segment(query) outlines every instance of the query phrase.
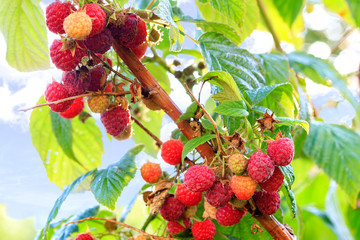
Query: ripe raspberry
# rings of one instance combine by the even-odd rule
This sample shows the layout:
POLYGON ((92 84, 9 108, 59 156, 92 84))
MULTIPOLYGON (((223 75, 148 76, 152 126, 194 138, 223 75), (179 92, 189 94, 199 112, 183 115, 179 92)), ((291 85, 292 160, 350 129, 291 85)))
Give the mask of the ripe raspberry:
POLYGON ((141 17, 136 16, 138 20, 137 29, 136 35, 135 36, 131 41, 123 42, 123 45, 129 48, 135 48, 139 46, 146 40, 147 32, 146 24, 143 19, 139 18, 141 17))
POLYGON ((269 192, 257 190, 254 195, 253 198, 255 202, 255 204, 261 212, 267 215, 270 215, 275 213, 278 209, 280 205, 280 197, 278 193, 276 192, 269 192))
POLYGON ((84 50, 85 48, 82 43, 78 43, 79 46, 75 46, 75 41, 74 43, 75 51, 74 56, 71 52, 70 49, 63 50, 63 45, 64 43, 57 40, 56 41, 55 39, 50 48, 50 56, 52 60, 52 61, 58 69, 60 69, 64 71, 70 71, 76 68, 76 66, 80 63, 82 59, 85 55, 85 51, 84 50))
POLYGON ((201 192, 209 190, 213 185, 215 181, 215 175, 213 171, 209 168, 206 166, 194 165, 189 168, 186 172, 184 176, 184 183, 189 190, 195 192, 201 192))
POLYGON ((103 54, 109 50, 111 48, 112 44, 112 38, 111 33, 108 29, 104 29, 102 32, 91 37, 86 38, 84 41, 85 46, 94 53, 103 54))
POLYGON ((207 219, 202 222, 195 222, 192 227, 191 229, 193 236, 195 239, 196 240, 212 240, 215 235, 216 231, 216 229, 215 224, 209 219, 207 219))
POLYGON ((84 88, 85 90, 90 91, 97 91, 102 90, 106 82, 107 73, 106 72, 105 68, 101 65, 97 65, 90 71, 87 78, 83 80, 84 88))
POLYGON ((131 48, 131 49, 135 55, 136 55, 138 59, 141 59, 145 54, 148 46, 148 42, 146 41, 145 41, 137 47, 135 48, 131 48))
POLYGON ((104 11, 103 11, 101 7, 94 3, 90 3, 92 4, 85 4, 83 7, 84 10, 85 8, 86 13, 92 20, 92 29, 90 34, 89 37, 91 37, 101 32, 104 28, 106 24, 106 15, 104 11))
POLYGON ((87 102, 89 107, 92 112, 97 113, 103 113, 108 108, 110 104, 110 100, 108 96, 104 95, 100 95, 98 96, 93 96, 88 98, 87 102))
POLYGON ((77 11, 72 13, 68 16, 65 19, 63 25, 65 31, 68 36, 72 38, 80 40, 84 39, 89 36, 90 33, 92 29, 92 23, 91 19, 86 13, 81 11, 77 11))
POLYGON ((246 200, 250 198, 255 192, 257 185, 257 184, 251 177, 247 176, 238 176, 234 175, 231 179, 230 185, 234 193, 239 200, 246 200))
POLYGON ((200 203, 200 202, 202 198, 202 192, 193 192, 187 189, 188 188, 184 185, 186 184, 179 184, 177 187, 176 191, 176 195, 177 199, 185 205, 188 206, 194 206, 200 203))
POLYGON ((262 183, 259 183, 260 187, 267 191, 268 192, 274 192, 279 190, 283 182, 284 178, 284 177, 279 167, 275 167, 275 169, 273 175, 266 181, 262 183))
POLYGON ((75 99, 71 106, 70 105, 69 109, 64 112, 60 112, 59 115, 64 118, 69 119, 73 118, 80 114, 83 110, 84 106, 83 98, 78 98, 76 99, 75 99))
POLYGON ((173 234, 177 234, 180 233, 180 232, 185 230, 185 227, 176 221, 169 221, 168 224, 168 229, 169 233, 173 235, 173 234))
POLYGON ((231 226, 236 224, 240 222, 241 218, 245 215, 245 212, 234 208, 232 205, 228 204, 227 205, 218 209, 216 213, 216 219, 219 224, 225 226, 231 226))
POLYGON ((113 136, 116 136, 123 132, 129 122, 129 111, 125 110, 120 107, 116 107, 108 111, 101 113, 101 121, 106 129, 107 133, 108 133, 113 136))
POLYGON ((67 90, 69 92, 70 96, 75 96, 80 95, 85 93, 85 91, 83 87, 83 84, 80 78, 79 79, 79 75, 76 71, 73 71, 69 72, 64 72, 62 76, 62 82, 64 86, 67 90))
MULTIPOLYGON (((68 92, 63 85, 55 81, 54 81, 48 85, 44 94, 45 96, 45 100, 48 102, 52 102, 66 98, 70 97, 69 93, 68 92)), ((73 100, 69 100, 56 104, 49 105, 50 109, 55 112, 65 112, 70 107, 73 102, 73 100)))
POLYGON ((270 158, 274 161, 276 165, 283 166, 290 164, 293 159, 294 153, 294 146, 292 141, 288 138, 281 138, 277 140, 270 143, 267 148, 267 152, 270 158))
POLYGON ((235 174, 240 174, 244 172, 247 166, 247 160, 244 156, 243 154, 239 153, 235 153, 230 156, 228 160, 228 165, 231 171, 235 174))
POLYGON ((164 142, 161 149, 161 156, 165 162, 172 165, 176 165, 180 163, 182 154, 183 146, 182 142, 178 140, 169 140, 165 142, 164 142))
POLYGON ((136 14, 125 15, 122 13, 117 13, 116 16, 116 20, 110 19, 108 27, 114 39, 115 40, 122 44, 125 42, 128 42, 135 38, 137 32, 138 18, 136 14))
POLYGON ((91 235, 90 233, 82 233, 78 235, 77 236, 75 239, 76 240, 94 240, 94 239, 91 235))
POLYGON ((177 199, 171 196, 165 200, 165 201, 161 209, 160 208, 160 213, 163 218, 168 221, 175 221, 179 219, 182 215, 185 209, 185 205, 183 204, 177 199))
POLYGON ((158 182, 161 177, 162 171, 159 164, 148 162, 147 162, 140 168, 142 178, 147 182, 151 184, 158 182))
POLYGON ((111 82, 105 87, 104 92, 112 92, 113 86, 112 82, 111 82))
POLYGON ((192 223, 192 221, 188 218, 184 217, 182 218, 184 226, 187 228, 191 227, 192 223))
POLYGON ((275 165, 274 167, 274 162, 271 160, 269 156, 264 153, 260 152, 254 152, 250 157, 248 164, 247 171, 250 177, 254 180, 259 183, 264 182, 269 179, 272 175, 274 171, 275 165))
POLYGON ((227 184, 223 185, 223 184, 219 182, 215 182, 215 183, 211 188, 211 189, 207 191, 206 196, 208 203, 216 207, 222 207, 226 205, 228 201, 230 201, 233 195, 233 193, 231 187, 227 184))
POLYGON ((63 24, 64 20, 67 16, 71 14, 71 10, 76 11, 76 7, 69 2, 67 2, 63 3, 59 1, 55 1, 47 6, 46 11, 46 24, 49 30, 54 33, 57 34, 65 34, 65 29, 64 31, 63 24))

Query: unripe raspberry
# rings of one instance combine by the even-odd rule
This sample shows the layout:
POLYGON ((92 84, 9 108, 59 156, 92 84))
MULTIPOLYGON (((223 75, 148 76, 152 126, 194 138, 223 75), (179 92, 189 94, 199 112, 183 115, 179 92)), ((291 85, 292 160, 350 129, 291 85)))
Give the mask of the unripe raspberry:
POLYGON ((253 196, 253 195, 255 192, 257 185, 257 184, 251 177, 247 176, 238 176, 234 175, 231 179, 230 185, 234 193, 239 200, 246 200, 253 196))
POLYGON ((214 237, 216 232, 216 228, 214 223, 209 219, 207 219, 202 222, 195 222, 192 227, 191 229, 193 236, 195 240, 212 240, 214 237))
POLYGON ((165 162, 172 165, 176 165, 180 163, 181 161, 183 146, 182 142, 178 140, 169 140, 165 142, 164 142, 161 149, 161 156, 165 162))
POLYGON ((228 183, 223 185, 223 184, 219 182, 215 182, 215 183, 211 188, 211 189, 207 191, 206 196, 208 202, 212 205, 216 207, 222 207, 226 205, 231 199, 233 195, 233 193, 231 188, 228 183))
POLYGON ((176 198, 185 205, 188 206, 194 206, 200 203, 200 202, 202 198, 202 192, 193 192, 188 189, 185 185, 186 184, 180 184, 177 186, 176 193, 176 198))
POLYGON ((262 188, 268 192, 274 192, 279 190, 283 182, 284 178, 284 177, 279 167, 276 166, 273 174, 268 180, 262 183, 259 183, 260 187, 262 188))
POLYGON ((109 50, 111 48, 112 44, 112 38, 111 33, 108 29, 104 29, 102 32, 91 37, 86 38, 84 41, 85 46, 94 53, 103 54, 109 50))
POLYGON ((293 159, 294 153, 294 146, 292 141, 288 138, 281 138, 279 139, 274 141, 270 143, 269 144, 267 148, 267 152, 270 158, 274 161, 276 165, 281 166, 285 166, 289 164, 290 164, 293 159))
POLYGON ((64 112, 60 112, 59 115, 64 118, 69 119, 73 118, 80 114, 83 110, 84 106, 83 98, 78 98, 76 99, 75 99, 71 106, 70 105, 69 109, 64 112))
POLYGON ((94 239, 90 233, 82 233, 78 235, 77 236, 75 239, 76 240, 94 240, 94 239))
MULTIPOLYGON (((45 100, 48 102, 52 102, 60 100, 66 98, 70 97, 69 93, 67 91, 64 86, 59 83, 55 81, 51 82, 53 83, 48 84, 46 90, 44 94, 45 96, 45 100)), ((57 104, 53 104, 49 105, 50 109, 55 112, 64 112, 69 109, 73 102, 73 100, 69 100, 57 104)))
POLYGON ((138 235, 135 239, 136 240, 147 240, 146 236, 142 235, 138 235))
POLYGON ((131 49, 135 55, 136 55, 138 59, 141 59, 145 54, 148 46, 148 42, 146 41, 145 41, 137 47, 135 48, 131 48, 131 49))
POLYGON ((82 81, 79 77, 79 74, 76 72, 78 71, 73 71, 69 72, 64 72, 62 76, 62 82, 64 86, 67 90, 71 96, 75 96, 80 95, 85 93, 85 92, 82 81))
POLYGON ((231 226, 236 224, 240 222, 240 221, 245 214, 245 212, 234 208, 232 205, 228 204, 227 205, 218 209, 216 213, 216 219, 219 224, 225 226, 231 226))
POLYGON ((103 11, 101 7, 94 3, 90 3, 92 4, 85 4, 82 9, 85 9, 86 13, 92 20, 92 29, 90 34, 89 37, 91 37, 101 32, 104 28, 106 24, 106 15, 104 11, 103 11))
POLYGON ((55 1, 48 5, 46 9, 46 24, 49 30, 54 33, 57 34, 65 34, 65 29, 64 31, 63 24, 64 20, 67 16, 71 14, 71 11, 76 11, 76 9, 74 5, 73 5, 69 2, 65 2, 55 1))
POLYGON ((68 36, 79 40, 86 39, 84 38, 88 37, 92 29, 92 24, 91 19, 86 13, 81 11, 77 11, 72 13, 68 16, 65 19, 63 25, 65 31, 68 36))
POLYGON ((76 49, 75 50, 73 55, 69 48, 66 48, 66 50, 64 50, 63 45, 67 45, 69 41, 64 42, 64 43, 57 40, 56 41, 55 39, 50 48, 50 56, 52 61, 58 69, 60 69, 64 71, 70 71, 76 68, 76 66, 80 63, 82 59, 85 55, 85 47, 81 42, 70 44, 73 45, 72 49, 76 49))
POLYGON ((166 220, 171 221, 175 221, 179 219, 182 215, 185 209, 185 205, 183 204, 177 199, 171 196, 165 200, 165 201, 160 211, 161 216, 166 220))
POLYGON ((129 122, 129 111, 125 110, 120 107, 116 107, 108 111, 101 113, 101 121, 106 129, 107 133, 108 133, 113 136, 116 136, 123 132, 129 122))
POLYGON ((99 95, 97 96, 92 96, 88 98, 87 102, 89 107, 92 112, 97 113, 103 113, 108 108, 110 104, 110 100, 108 96, 104 95, 99 95))
POLYGON ((189 190, 195 192, 201 192, 209 190, 213 185, 215 181, 215 175, 213 171, 209 168, 207 166, 199 165, 194 165, 189 168, 184 175, 184 183, 189 190))
POLYGON ((235 153, 230 156, 228 160, 228 165, 231 171, 235 174, 240 174, 244 172, 247 166, 247 160, 244 156, 243 154, 239 153, 235 153))
POLYGON ((259 183, 264 182, 269 179, 272 175, 274 171, 275 167, 273 160, 271 160, 269 156, 264 153, 260 152, 254 152, 250 157, 248 164, 247 171, 250 177, 254 180, 259 183))
POLYGON ((159 164, 148 162, 147 162, 140 168, 142 178, 147 182, 151 184, 157 183, 161 177, 162 171, 159 164))
POLYGON ((255 204, 261 212, 267 215, 270 215, 276 213, 280 205, 280 197, 278 193, 276 192, 269 192, 257 190, 254 195, 253 198, 255 202, 255 204))

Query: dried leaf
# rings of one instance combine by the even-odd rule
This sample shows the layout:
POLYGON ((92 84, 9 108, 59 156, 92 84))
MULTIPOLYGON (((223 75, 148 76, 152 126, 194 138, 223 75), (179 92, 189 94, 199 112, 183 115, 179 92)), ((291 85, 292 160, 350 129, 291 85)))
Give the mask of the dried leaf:
POLYGON ((278 123, 283 122, 278 120, 277 120, 273 118, 274 113, 271 114, 271 115, 266 112, 265 113, 263 117, 264 118, 257 119, 257 121, 260 125, 261 132, 262 132, 266 129, 271 131, 272 133, 274 127, 273 123, 278 123))
POLYGON ((216 219, 216 216, 217 208, 208 203, 206 197, 204 199, 204 209, 203 218, 209 218, 216 219))
POLYGON ((190 125, 194 133, 193 134, 194 138, 199 137, 203 136, 202 135, 201 130, 202 130, 201 126, 202 127, 200 123, 196 121, 192 121, 191 120, 190 125))
POLYGON ((155 190, 155 191, 148 195, 147 199, 147 205, 150 206, 150 214, 155 214, 159 213, 160 210, 168 195, 169 190, 170 190, 174 183, 172 181, 166 180, 162 180, 156 185, 155 190))
POLYGON ((236 132, 231 136, 223 136, 224 139, 230 142, 230 147, 233 148, 237 149, 242 153, 246 152, 245 151, 245 146, 246 142, 245 139, 242 138, 238 132, 236 132))
POLYGON ((141 98, 141 85, 138 83, 134 83, 130 85, 130 89, 131 97, 130 95, 131 103, 134 103, 140 100, 141 98))

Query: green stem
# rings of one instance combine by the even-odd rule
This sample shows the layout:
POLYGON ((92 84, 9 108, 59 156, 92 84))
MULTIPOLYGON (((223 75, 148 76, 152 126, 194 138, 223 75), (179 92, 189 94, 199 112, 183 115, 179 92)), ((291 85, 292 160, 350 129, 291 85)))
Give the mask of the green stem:
POLYGON ((152 220, 156 218, 156 215, 152 215, 150 214, 146 220, 141 228, 142 231, 146 231, 146 229, 151 222, 152 220))

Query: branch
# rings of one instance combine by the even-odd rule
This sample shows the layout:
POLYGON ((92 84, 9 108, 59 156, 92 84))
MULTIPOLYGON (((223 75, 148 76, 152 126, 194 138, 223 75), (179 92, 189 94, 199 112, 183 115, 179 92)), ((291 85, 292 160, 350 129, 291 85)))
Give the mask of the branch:
POLYGON ((156 141, 156 145, 160 148, 163 143, 162 141, 149 130, 140 122, 132 116, 131 115, 131 119, 141 128, 151 137, 156 141))

